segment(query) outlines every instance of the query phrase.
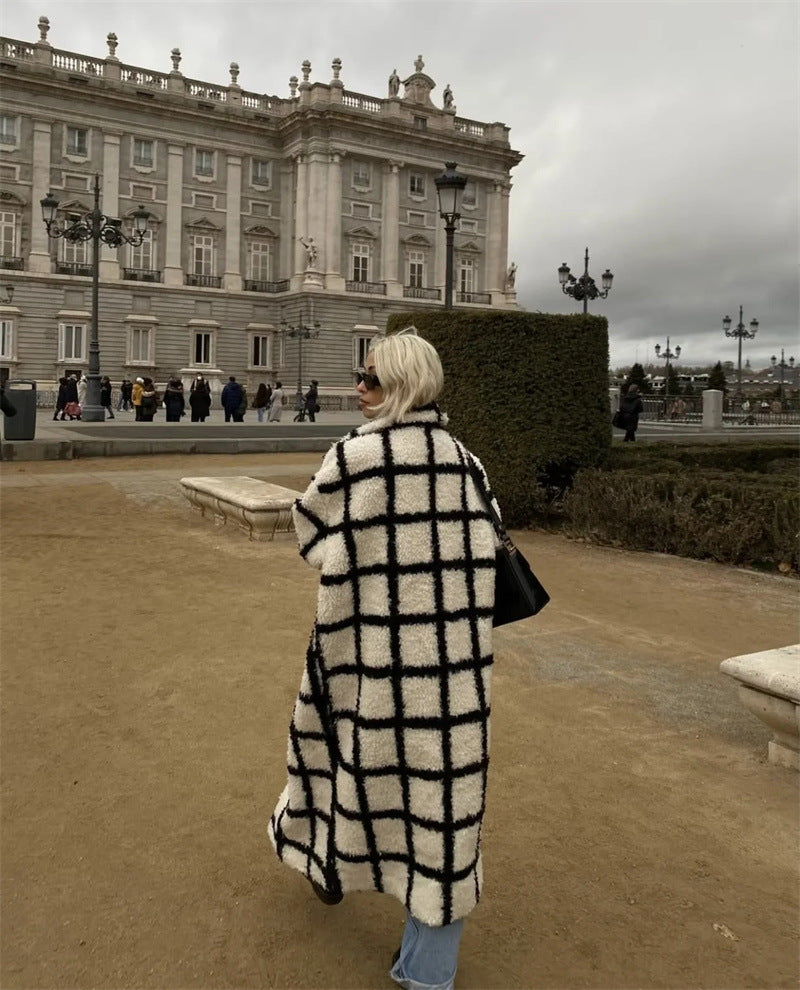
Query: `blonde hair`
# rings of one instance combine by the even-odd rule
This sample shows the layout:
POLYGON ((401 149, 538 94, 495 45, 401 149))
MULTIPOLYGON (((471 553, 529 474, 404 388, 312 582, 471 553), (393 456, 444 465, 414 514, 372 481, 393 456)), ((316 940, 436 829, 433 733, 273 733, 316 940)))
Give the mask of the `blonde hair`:
POLYGON ((383 392, 383 401, 374 407, 376 417, 397 421, 412 409, 427 405, 438 397, 443 387, 444 379, 441 361, 436 350, 430 343, 419 336, 415 327, 411 326, 396 334, 380 338, 374 342, 371 351, 374 358, 375 370, 383 392))

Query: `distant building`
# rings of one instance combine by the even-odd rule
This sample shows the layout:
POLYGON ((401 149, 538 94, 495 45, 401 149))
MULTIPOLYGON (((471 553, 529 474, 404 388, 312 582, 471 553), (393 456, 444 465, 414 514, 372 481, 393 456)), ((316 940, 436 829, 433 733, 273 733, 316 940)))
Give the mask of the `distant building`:
POLYGON ((107 57, 97 58, 53 49, 47 39, 49 22, 39 19, 39 42, 1 39, 0 63, 3 103, 0 118, 0 282, 14 285, 13 304, 1 307, 0 375, 52 381, 69 369, 87 370, 91 303, 90 244, 47 239, 39 202, 51 190, 63 218, 91 210, 93 176, 100 174, 103 213, 126 223, 140 203, 152 214, 141 247, 101 248, 99 294, 101 371, 113 380, 145 372, 160 382, 177 371, 187 380, 200 371, 216 385, 232 374, 249 384, 282 376, 286 385, 298 378, 299 341, 280 335, 281 324, 321 323, 321 334, 302 345, 303 379, 316 378, 335 393, 348 389, 372 337, 383 330, 389 313, 443 306, 446 241, 433 179, 451 159, 468 178, 455 245, 455 305, 514 309, 516 296, 507 279, 510 171, 523 157, 509 145, 509 127, 457 117, 455 106, 435 107, 431 97, 435 84, 420 58, 402 83, 393 72, 387 97, 367 96, 345 90, 338 58, 333 61, 330 82, 312 82, 309 62, 290 81, 290 95, 282 99, 240 89, 235 62, 226 86, 188 79, 180 71, 181 52, 174 48, 169 73, 141 68, 117 60, 117 37, 109 33, 107 57))

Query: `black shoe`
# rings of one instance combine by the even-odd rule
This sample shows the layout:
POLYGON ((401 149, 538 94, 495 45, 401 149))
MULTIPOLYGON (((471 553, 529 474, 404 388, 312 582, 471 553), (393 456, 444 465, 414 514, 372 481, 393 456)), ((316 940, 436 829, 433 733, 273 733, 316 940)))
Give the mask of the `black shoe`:
POLYGON ((311 885, 318 899, 328 906, 334 906, 339 904, 343 899, 343 895, 341 891, 337 893, 332 893, 328 891, 313 880, 310 880, 311 885))

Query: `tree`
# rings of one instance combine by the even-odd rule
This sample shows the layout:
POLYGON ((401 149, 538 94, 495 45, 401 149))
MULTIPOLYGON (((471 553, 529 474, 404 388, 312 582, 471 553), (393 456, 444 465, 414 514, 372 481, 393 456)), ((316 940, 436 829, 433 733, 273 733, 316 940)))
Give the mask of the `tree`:
POLYGON ((724 395, 728 392, 727 380, 721 362, 718 361, 709 374, 708 388, 722 391, 724 395))
POLYGON ((679 396, 682 392, 682 388, 674 365, 670 364, 667 385, 667 393, 671 396, 679 396))
POLYGON ((695 390, 691 382, 690 382, 685 386, 684 393, 685 396, 695 396, 695 390))
POLYGON ((641 394, 649 394, 652 390, 650 382, 645 373, 642 365, 638 363, 634 363, 629 373, 625 383, 626 393, 631 384, 636 384, 641 394))

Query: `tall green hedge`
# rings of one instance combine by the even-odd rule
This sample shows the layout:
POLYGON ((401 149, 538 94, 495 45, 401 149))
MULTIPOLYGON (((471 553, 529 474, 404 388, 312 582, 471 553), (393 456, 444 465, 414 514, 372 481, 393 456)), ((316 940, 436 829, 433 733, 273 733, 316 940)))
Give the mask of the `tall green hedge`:
POLYGON ((451 429, 484 463, 508 524, 516 526, 529 525, 546 504, 545 480, 571 476, 577 468, 598 465, 611 442, 608 385, 608 334, 606 318, 592 315, 559 315, 540 313, 453 310, 390 315, 386 333, 395 333, 411 324, 438 349, 444 368, 445 386, 440 405, 450 416, 451 429))

